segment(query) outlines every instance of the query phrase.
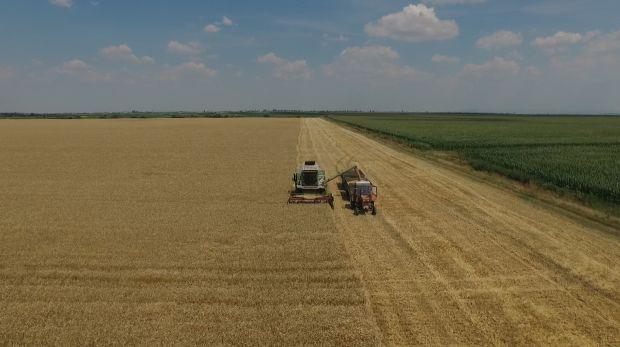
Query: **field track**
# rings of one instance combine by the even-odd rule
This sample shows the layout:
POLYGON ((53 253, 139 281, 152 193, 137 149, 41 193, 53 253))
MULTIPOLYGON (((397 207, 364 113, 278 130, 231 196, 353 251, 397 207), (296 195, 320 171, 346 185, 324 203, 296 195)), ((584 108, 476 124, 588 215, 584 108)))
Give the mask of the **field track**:
POLYGON ((400 152, 354 132, 321 119, 304 119, 299 140, 300 158, 314 158, 332 174, 357 161, 378 185, 381 197, 378 216, 354 217, 341 199, 336 199, 335 220, 364 285, 369 313, 376 325, 379 339, 385 344, 484 345, 520 344, 591 345, 618 345, 620 340, 620 240, 617 233, 595 229, 462 174, 445 169, 409 154, 400 152))

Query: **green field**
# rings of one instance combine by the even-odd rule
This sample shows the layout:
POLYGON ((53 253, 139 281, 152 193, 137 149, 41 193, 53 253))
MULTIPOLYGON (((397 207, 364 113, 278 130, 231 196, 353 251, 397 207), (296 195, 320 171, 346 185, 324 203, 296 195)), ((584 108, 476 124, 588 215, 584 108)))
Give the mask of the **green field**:
POLYGON ((378 115, 353 115, 331 116, 332 119, 402 140, 422 149, 444 150, 455 152, 475 168, 499 173, 523 182, 533 182, 548 188, 571 193, 588 200, 593 198, 614 204, 620 204, 620 117, 608 116, 529 116, 453 115, 378 115))

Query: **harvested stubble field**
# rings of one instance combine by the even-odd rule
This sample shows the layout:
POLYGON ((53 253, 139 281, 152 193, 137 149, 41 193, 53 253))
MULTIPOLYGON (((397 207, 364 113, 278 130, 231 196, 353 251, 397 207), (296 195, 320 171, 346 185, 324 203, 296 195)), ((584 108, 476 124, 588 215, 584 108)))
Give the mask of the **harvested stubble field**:
POLYGON ((147 120, 3 121, 0 127, 0 302, 0 343, 27 343, 87 344, 92 342, 143 343, 305 344, 396 345, 410 344, 459 345, 547 344, 568 345, 620 345, 620 239, 617 232, 574 219, 463 174, 388 147, 321 119, 260 119, 176 120, 147 120), (354 217, 338 196, 334 211, 324 206, 287 206, 285 202, 293 168, 305 159, 316 159, 331 174, 357 161, 377 183, 381 195, 379 215, 354 217))

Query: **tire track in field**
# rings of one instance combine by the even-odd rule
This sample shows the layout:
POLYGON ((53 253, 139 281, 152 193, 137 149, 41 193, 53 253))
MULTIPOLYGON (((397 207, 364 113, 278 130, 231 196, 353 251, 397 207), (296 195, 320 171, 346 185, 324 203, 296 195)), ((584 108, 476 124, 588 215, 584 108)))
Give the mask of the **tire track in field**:
POLYGON ((334 213, 337 227, 342 232, 347 249, 356 263, 368 294, 369 305, 386 344, 593 344, 620 344, 620 267, 619 237, 590 228, 503 191, 405 153, 397 151, 361 135, 320 119, 304 119, 300 148, 309 159, 315 158, 332 175, 345 164, 359 163, 370 175, 379 187, 379 215, 355 217, 344 207, 345 203, 337 195, 334 213))

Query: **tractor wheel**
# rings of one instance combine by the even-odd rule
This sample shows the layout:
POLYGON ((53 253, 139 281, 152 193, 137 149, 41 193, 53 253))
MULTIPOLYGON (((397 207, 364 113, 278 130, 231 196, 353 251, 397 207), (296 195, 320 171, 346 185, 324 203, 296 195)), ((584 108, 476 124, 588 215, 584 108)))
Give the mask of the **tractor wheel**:
POLYGON ((375 205, 374 206, 374 202, 371 206, 372 215, 376 215, 377 213, 377 209, 375 205))

